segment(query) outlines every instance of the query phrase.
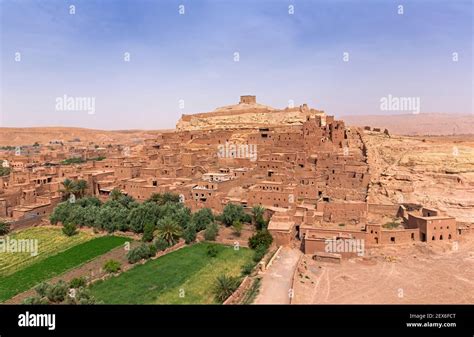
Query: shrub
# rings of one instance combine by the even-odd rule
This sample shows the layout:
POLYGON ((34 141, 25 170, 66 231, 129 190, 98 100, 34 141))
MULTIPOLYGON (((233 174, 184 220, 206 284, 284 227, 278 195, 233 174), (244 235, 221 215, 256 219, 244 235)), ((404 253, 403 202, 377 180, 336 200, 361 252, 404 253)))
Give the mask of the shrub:
POLYGON ((234 223, 233 222, 238 220, 241 221, 248 222, 245 220, 249 220, 249 219, 244 212, 243 208, 241 205, 237 205, 229 203, 224 208, 222 215, 222 220, 225 226, 230 226, 234 223))
POLYGON ((96 304, 97 302, 90 294, 88 290, 85 288, 86 279, 82 277, 73 279, 69 284, 62 280, 55 284, 49 284, 45 282, 42 283, 35 288, 38 295, 27 298, 22 302, 25 304, 48 304, 52 303, 75 304, 96 304), (74 293, 69 292, 70 289, 75 289, 74 293))
POLYGON ((103 267, 104 270, 108 273, 117 273, 121 268, 121 263, 115 260, 111 259, 107 261, 106 261, 103 267))
POLYGON ((85 277, 78 277, 80 278, 75 278, 71 280, 69 284, 69 288, 72 288, 77 289, 83 287, 84 287, 87 285, 87 281, 85 277))
POLYGON ((237 221, 234 221, 232 226, 237 236, 240 236, 241 232, 243 228, 243 225, 241 221, 239 220, 235 220, 237 221))
POLYGON ((71 211, 73 207, 69 202, 62 202, 57 205, 50 216, 50 220, 51 224, 55 225, 59 222, 66 223, 71 211))
POLYGON ((165 192, 163 195, 163 202, 166 203, 180 203, 180 196, 177 194, 172 193, 168 192, 165 192))
POLYGON ((247 276, 245 275, 250 275, 253 270, 255 266, 255 263, 249 262, 244 265, 243 265, 241 270, 242 274, 242 275, 247 276))
POLYGON ((74 235, 77 234, 77 229, 75 224, 69 223, 64 224, 64 225, 62 230, 65 235, 69 237, 74 235))
POLYGON ((23 302, 23 304, 30 305, 42 305, 49 304, 48 300, 45 298, 38 296, 33 296, 26 298, 23 302))
POLYGON ((0 165, 0 176, 6 176, 10 174, 11 170, 11 168, 9 167, 1 167, 0 165))
POLYGON ((88 304, 96 304, 98 303, 96 299, 91 295, 88 289, 84 288, 80 288, 76 293, 74 300, 75 304, 79 304, 83 305, 88 304))
POLYGON ((256 227, 257 230, 261 230, 267 227, 267 224, 264 218, 265 208, 259 205, 255 205, 252 209, 252 218, 253 222, 256 227))
POLYGON ((61 280, 57 283, 49 286, 46 296, 50 302, 57 303, 64 301, 64 300, 67 295, 69 288, 68 284, 65 281, 61 280))
POLYGON ((143 258, 144 258, 143 249, 143 245, 136 248, 130 250, 127 254, 127 259, 129 263, 133 264, 139 261, 143 258))
POLYGON ((145 224, 142 239, 142 241, 147 242, 151 242, 153 239, 153 234, 155 229, 155 225, 153 223, 149 223, 149 222, 145 224))
POLYGON ((392 221, 393 222, 388 222, 382 225, 383 228, 391 229, 399 227, 400 224, 396 222, 392 221))
POLYGON ((149 253, 149 257, 152 257, 156 255, 158 250, 157 249, 155 245, 154 244, 150 244, 148 245, 149 253))
POLYGON ((128 220, 130 229, 136 233, 140 233, 144 231, 145 224, 149 223, 156 224, 156 222, 159 217, 160 213, 160 209, 158 205, 154 203, 145 202, 135 207, 129 212, 128 216, 128 220))
POLYGON ((207 225, 204 234, 205 240, 210 241, 215 241, 216 238, 218 233, 218 225, 214 222, 207 225))
POLYGON ((85 222, 86 209, 82 207, 80 207, 72 206, 67 219, 64 223, 70 223, 75 225, 79 227, 83 226, 85 222))
POLYGON ((0 222, 0 235, 4 235, 8 234, 8 233, 10 230, 10 226, 7 222, 1 221, 0 222))
POLYGON ((117 230, 125 230, 129 228, 128 215, 129 217, 129 210, 117 201, 109 200, 101 207, 96 220, 96 225, 106 230, 111 233, 117 230))
POLYGON ((157 250, 158 251, 162 251, 169 247, 169 245, 167 241, 161 238, 157 238, 153 243, 157 250))
POLYGON ((129 263, 133 264, 143 259, 148 259, 151 255, 150 247, 146 244, 142 244, 142 245, 131 250, 127 253, 127 259, 129 263))
POLYGON ((248 214, 244 213, 243 214, 240 220, 241 221, 244 223, 251 223, 252 219, 252 216, 248 214))
POLYGON ((89 197, 85 197, 80 199, 76 201, 76 205, 79 206, 84 207, 93 206, 100 207, 102 204, 101 200, 96 197, 90 196, 89 197))
POLYGON ((112 200, 118 200, 122 195, 121 190, 119 188, 115 188, 110 192, 109 197, 109 199, 112 200))
POLYGON ((50 286, 48 283, 44 282, 42 282, 34 288, 37 294, 41 297, 46 297, 48 292, 48 290, 50 286))
POLYGON ((259 245, 255 250, 253 258, 253 261, 257 263, 262 260, 262 259, 265 255, 268 249, 268 248, 262 245, 259 245))
POLYGON ((184 230, 183 237, 185 240, 186 244, 188 244, 194 242, 196 239, 196 229, 194 224, 191 224, 184 230))
POLYGON ((169 192, 165 192, 164 194, 156 193, 152 194, 150 198, 146 200, 149 202, 153 202, 159 205, 163 205, 167 203, 178 203, 180 202, 180 198, 178 194, 174 194, 169 192))
POLYGON ((259 231, 251 237, 249 239, 249 246, 251 249, 255 249, 260 246, 264 246, 266 250, 272 243, 273 239, 271 235, 268 231, 269 230, 262 230, 260 231, 259 231))
POLYGON ((238 288, 240 281, 239 277, 235 277, 224 275, 219 275, 215 281, 212 289, 216 302, 222 303, 238 288))
POLYGON ((206 250, 208 256, 211 257, 216 257, 218 253, 218 248, 213 245, 209 245, 206 250))
POLYGON ((205 229, 207 225, 213 222, 214 222, 214 217, 210 208, 203 208, 193 214, 191 220, 195 227, 195 230, 198 232, 205 229))
POLYGON ((169 203, 163 208, 170 209, 171 207, 171 215, 181 228, 184 229, 188 227, 192 222, 191 210, 189 208, 185 207, 180 203, 177 204, 169 203))

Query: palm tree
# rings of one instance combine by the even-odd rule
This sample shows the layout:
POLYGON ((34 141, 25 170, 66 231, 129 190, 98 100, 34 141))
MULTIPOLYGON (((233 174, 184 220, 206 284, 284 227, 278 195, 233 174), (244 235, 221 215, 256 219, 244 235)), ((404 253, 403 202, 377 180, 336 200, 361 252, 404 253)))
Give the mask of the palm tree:
POLYGON ((213 293, 217 302, 222 303, 238 288, 239 284, 239 278, 230 276, 224 274, 217 277, 214 284, 213 289, 213 293))
POLYGON ((155 231, 155 235, 160 238, 168 242, 169 245, 173 245, 179 238, 182 234, 182 230, 178 223, 174 219, 169 216, 166 216, 159 220, 157 226, 157 230, 155 231))
POLYGON ((64 195, 65 199, 70 198, 68 197, 76 191, 76 186, 75 182, 67 178, 62 182, 62 185, 65 187, 60 191, 65 194, 64 195))
POLYGON ((8 234, 9 230, 10 230, 10 226, 9 223, 2 221, 0 221, 0 235, 4 235, 8 234))
POLYGON ((83 197, 87 188, 88 188, 87 181, 82 179, 81 179, 77 181, 75 185, 75 188, 81 197, 83 197))

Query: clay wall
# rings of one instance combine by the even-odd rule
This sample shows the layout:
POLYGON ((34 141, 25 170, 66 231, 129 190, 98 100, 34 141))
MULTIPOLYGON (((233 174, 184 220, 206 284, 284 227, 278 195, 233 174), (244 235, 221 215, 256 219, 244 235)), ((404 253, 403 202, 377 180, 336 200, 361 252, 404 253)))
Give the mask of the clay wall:
POLYGON ((420 241, 420 229, 414 229, 392 230, 387 230, 381 229, 381 235, 380 244, 392 244, 407 243, 415 241, 420 241))
POLYGON ((379 204, 369 203, 368 206, 368 211, 369 215, 374 214, 372 215, 382 216, 386 216, 395 217, 397 214, 400 206, 397 204, 379 204))
POLYGON ((268 229, 273 238, 273 243, 278 246, 286 246, 290 244, 292 239, 296 236, 296 232, 293 227, 292 229, 288 231, 284 231, 268 229))
POLYGON ((328 203, 318 203, 318 211, 323 211, 324 215, 323 217, 324 221, 333 223, 338 222, 344 223, 345 222, 362 222, 366 220, 367 216, 367 204, 362 202, 360 203, 349 203, 332 202, 328 203))
POLYGON ((50 214, 53 210, 55 205, 50 204, 46 204, 34 208, 32 209, 13 209, 12 212, 12 218, 15 219, 20 219, 26 217, 42 216, 48 214, 50 214))

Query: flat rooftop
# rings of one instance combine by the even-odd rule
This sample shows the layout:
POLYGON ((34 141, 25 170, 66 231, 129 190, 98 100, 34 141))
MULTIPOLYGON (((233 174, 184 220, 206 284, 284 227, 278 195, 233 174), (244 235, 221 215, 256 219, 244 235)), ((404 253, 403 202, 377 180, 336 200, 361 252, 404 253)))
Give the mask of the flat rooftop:
POLYGON ((290 220, 286 221, 278 221, 280 220, 274 221, 270 220, 268 227, 269 230, 285 231, 289 231, 295 224, 295 222, 290 220))

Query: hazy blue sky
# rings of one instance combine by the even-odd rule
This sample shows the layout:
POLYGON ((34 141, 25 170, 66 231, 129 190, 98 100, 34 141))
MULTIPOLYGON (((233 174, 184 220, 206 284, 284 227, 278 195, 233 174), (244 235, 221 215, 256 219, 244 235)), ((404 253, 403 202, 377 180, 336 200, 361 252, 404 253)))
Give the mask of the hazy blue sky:
POLYGON ((219 0, 165 1, 123 0, 119 1, 1 0, 1 126, 74 126, 108 129, 142 128, 155 129, 174 127, 181 114, 210 111, 219 106, 237 103, 240 94, 256 94, 259 102, 276 107, 285 107, 291 99, 298 105, 305 102, 330 114, 374 114, 389 113, 380 110, 380 99, 389 95, 400 97, 420 97, 421 112, 472 113, 473 70, 473 6, 471 0, 423 1, 363 1, 271 0, 265 1, 219 0), (72 97, 95 97, 95 114, 89 114, 85 111, 63 111, 56 109, 56 99, 65 95, 72 97), (404 15, 397 14, 399 4, 403 5, 404 15), (184 5, 185 15, 179 15, 179 5, 184 5), (343 60, 343 52, 349 52, 349 62, 343 60), (69 13, 71 4, 75 5, 75 15, 69 13), (294 15, 289 14, 289 5, 294 5, 294 15), (130 62, 123 61, 127 51, 130 55, 130 62), (234 61, 234 52, 239 52, 239 62, 234 61), (453 52, 458 53, 458 62, 453 61, 453 52), (180 109, 179 99, 184 100, 184 109, 180 109), (17 62, 15 53, 20 53, 21 61, 17 62))

